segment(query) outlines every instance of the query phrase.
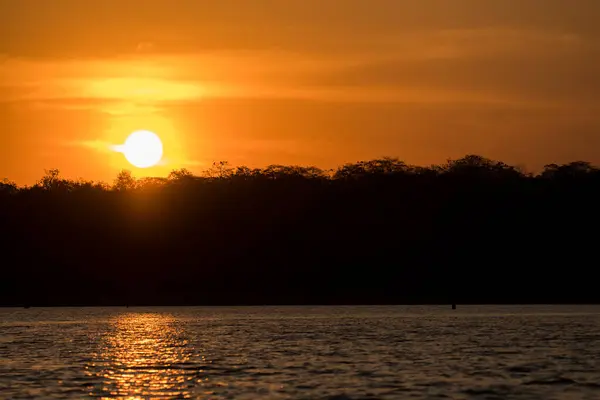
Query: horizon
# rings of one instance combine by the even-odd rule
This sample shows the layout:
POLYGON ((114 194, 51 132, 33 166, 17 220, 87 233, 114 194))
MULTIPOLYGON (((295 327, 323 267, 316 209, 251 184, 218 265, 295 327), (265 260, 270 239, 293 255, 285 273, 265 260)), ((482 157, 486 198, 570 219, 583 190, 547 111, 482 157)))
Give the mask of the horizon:
MULTIPOLYGON (((214 161, 209 168, 197 171, 192 171, 187 168, 173 168, 166 176, 154 176, 146 174, 136 176, 134 166, 117 171, 116 175, 109 181, 88 179, 80 176, 67 176, 56 168, 44 169, 44 174, 40 176, 32 183, 21 184, 7 177, 0 177, 0 185, 14 185, 19 189, 26 189, 41 185, 46 178, 58 179, 78 184, 96 184, 109 187, 114 186, 120 177, 124 175, 131 178, 137 182, 160 180, 166 181, 189 176, 193 178, 229 178, 240 173, 264 174, 273 169, 281 170, 283 174, 290 173, 285 170, 290 168, 303 171, 314 170, 321 178, 336 179, 335 174, 347 167, 375 165, 376 163, 385 164, 392 168, 388 173, 405 173, 412 174, 428 170, 438 173, 449 173, 452 165, 458 162, 465 162, 476 168, 482 168, 486 165, 499 166, 517 172, 521 177, 542 178, 544 174, 560 168, 577 169, 585 168, 585 173, 600 171, 600 166, 583 160, 574 160, 563 164, 551 163, 536 171, 531 171, 519 165, 512 165, 499 160, 494 160, 479 155, 469 154, 457 159, 449 159, 443 163, 424 165, 409 164, 397 157, 384 157, 345 163, 336 167, 326 169, 311 165, 294 165, 276 164, 254 167, 249 167, 245 165, 232 165, 227 161, 214 161), (394 168, 404 167, 403 172, 394 168)), ((368 173, 377 173, 372 171, 368 173)))
POLYGON ((313 165, 326 170, 343 164, 393 154, 413 165, 437 164, 469 154, 479 154, 536 171, 546 164, 585 160, 600 165, 600 79, 595 66, 600 64, 600 30, 593 16, 600 14, 600 2, 580 0, 575 8, 568 0, 489 1, 395 0, 332 0, 324 4, 315 0, 261 1, 250 3, 181 0, 107 1, 85 5, 76 0, 59 0, 41 5, 36 0, 0 0, 0 33, 4 39, 0 44, 0 174, 23 184, 32 184, 47 167, 57 168, 67 177, 109 181, 121 170, 130 169, 138 176, 166 176, 173 169, 186 168, 196 173, 225 158, 235 165, 313 165), (136 169, 115 149, 135 130, 155 131, 164 145, 164 156, 157 166, 136 169))

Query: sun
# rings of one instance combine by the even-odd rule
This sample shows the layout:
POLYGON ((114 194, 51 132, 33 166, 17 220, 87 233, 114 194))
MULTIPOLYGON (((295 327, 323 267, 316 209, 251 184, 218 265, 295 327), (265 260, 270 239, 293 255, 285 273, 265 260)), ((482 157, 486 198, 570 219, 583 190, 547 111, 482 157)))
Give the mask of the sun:
POLYGON ((148 168, 156 165, 161 161, 163 154, 163 145, 161 139, 153 132, 144 130, 140 130, 132 133, 128 136, 123 145, 119 146, 119 151, 123 153, 128 162, 134 166, 140 168, 148 168))

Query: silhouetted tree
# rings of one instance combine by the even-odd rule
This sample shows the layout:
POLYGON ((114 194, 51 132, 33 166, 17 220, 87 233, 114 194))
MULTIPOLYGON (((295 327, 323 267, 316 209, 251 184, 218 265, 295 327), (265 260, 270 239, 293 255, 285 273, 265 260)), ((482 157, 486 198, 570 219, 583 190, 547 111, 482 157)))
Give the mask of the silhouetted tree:
POLYGON ((118 175, 114 181, 113 188, 118 191, 123 191, 132 190, 137 187, 137 181, 132 175, 131 171, 126 170, 122 170, 118 175))
POLYGON ((47 191, 69 191, 73 189, 73 182, 69 180, 63 179, 60 176, 60 170, 56 169, 45 170, 45 175, 36 183, 35 187, 37 187, 47 191))
POLYGON ((233 167, 232 169, 227 161, 221 161, 217 162, 214 162, 210 168, 203 173, 208 177, 213 178, 222 179, 230 177, 233 172, 233 167))
POLYGON ((168 180, 173 181, 182 181, 192 179, 194 178, 194 176, 190 171, 185 168, 181 168, 183 169, 179 169, 173 170, 171 171, 168 176, 168 180))
POLYGON ((0 181, 0 194, 13 194, 17 192, 18 188, 16 183, 5 178, 1 180, 0 181))
POLYGON ((599 173, 599 169, 593 166, 588 162, 578 161, 563 165, 551 164, 545 166, 543 171, 540 176, 541 178, 562 180, 569 179, 585 178, 599 173))

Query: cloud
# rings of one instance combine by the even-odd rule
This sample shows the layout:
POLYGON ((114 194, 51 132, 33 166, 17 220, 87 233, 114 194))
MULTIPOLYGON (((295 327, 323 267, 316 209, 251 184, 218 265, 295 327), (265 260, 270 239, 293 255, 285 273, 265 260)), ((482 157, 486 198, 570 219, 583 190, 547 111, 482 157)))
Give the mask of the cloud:
MULTIPOLYGON (((196 54, 138 54, 108 59, 45 60, 9 59, 0 65, 0 72, 11 84, 0 88, 0 101, 39 102, 47 107, 88 108, 115 116, 149 114, 159 112, 170 104, 193 102, 220 98, 291 99, 332 102, 373 102, 513 104, 519 106, 551 106, 597 101, 600 83, 594 67, 600 63, 600 46, 586 37, 571 33, 499 26, 481 28, 467 28, 419 30, 379 38, 371 49, 360 47, 354 51, 330 54, 273 50, 247 51, 212 51, 196 54)), ((141 50, 150 45, 142 43, 141 50)))
MULTIPOLYGON (((84 140, 63 142, 63 145, 67 147, 72 147, 81 148, 96 152, 105 154, 122 152, 123 144, 116 144, 101 140, 96 139, 94 140, 84 140)), ((162 158, 158 165, 164 167, 175 167, 179 168, 190 167, 200 167, 209 165, 208 163, 188 158, 180 154, 170 154, 162 158)))
POLYGON ((115 145, 111 143, 105 141, 99 140, 83 140, 79 141, 68 141, 64 143, 65 146, 70 147, 77 147, 84 148, 92 150, 103 153, 110 153, 115 151, 114 147, 115 145))
POLYGON ((130 5, 124 5, 122 0, 104 0, 98 3, 75 0, 62 0, 50 7, 39 6, 39 0, 2 0, 0 19, 0 53, 37 57, 111 57, 133 53, 141 42, 145 52, 180 54, 207 52, 217 49, 244 50, 259 50, 282 48, 294 51, 328 54, 370 49, 391 38, 435 30, 469 29, 474 30, 502 25, 523 30, 566 32, 598 37, 599 33, 596 17, 600 12, 600 5, 597 0, 577 0, 577 7, 572 6, 572 0, 511 0, 493 1, 471 0, 327 0, 257 0, 250 2, 235 0, 221 0, 217 2, 190 0, 177 0, 175 8, 170 0, 145 0, 131 0, 130 5))

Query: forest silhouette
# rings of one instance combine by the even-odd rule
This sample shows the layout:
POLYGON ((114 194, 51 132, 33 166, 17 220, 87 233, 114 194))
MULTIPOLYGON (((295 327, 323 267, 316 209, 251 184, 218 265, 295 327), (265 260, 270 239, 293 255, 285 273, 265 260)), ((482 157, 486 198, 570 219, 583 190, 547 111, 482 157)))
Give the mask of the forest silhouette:
POLYGON ((112 185, 81 180, 62 179, 58 170, 50 170, 33 186, 21 187, 7 180, 0 181, 1 272, 0 281, 0 306, 84 305, 216 305, 271 304, 548 303, 599 303, 600 295, 595 276, 598 244, 597 233, 600 220, 600 169, 586 162, 547 165, 539 174, 526 173, 519 168, 473 154, 441 165, 426 167, 408 165, 393 157, 347 164, 329 172, 313 167, 275 165, 260 169, 233 167, 223 161, 196 177, 185 169, 173 171, 167 178, 135 179, 129 171, 121 171, 112 185))

